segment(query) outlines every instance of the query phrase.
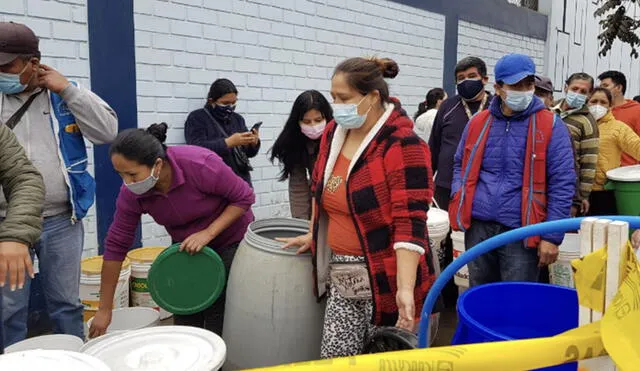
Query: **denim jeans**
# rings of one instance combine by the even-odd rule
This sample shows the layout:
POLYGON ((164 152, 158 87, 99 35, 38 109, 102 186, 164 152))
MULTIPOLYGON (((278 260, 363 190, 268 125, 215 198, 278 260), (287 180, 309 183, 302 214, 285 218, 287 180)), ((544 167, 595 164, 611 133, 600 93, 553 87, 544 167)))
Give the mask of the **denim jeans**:
MULTIPOLYGON (((35 245, 32 251, 38 256, 39 264, 39 270, 48 314, 53 324, 53 333, 74 335, 84 339, 83 314, 83 306, 80 301, 79 295, 80 273, 80 264, 83 247, 84 233, 82 222, 71 223, 71 214, 65 213, 44 219, 43 232, 40 239, 35 245)), ((27 278, 24 289, 12 292, 6 287, 2 290, 3 300, 2 308, 4 333, 4 345, 9 346, 26 338, 30 288, 31 280, 27 278)))
MULTIPOLYGON (((537 249, 525 247, 522 241, 511 243, 480 256, 468 264, 470 286, 472 287, 488 283, 507 281, 514 281, 537 282, 539 273, 537 249)), ((512 229, 495 222, 487 222, 473 219, 470 227, 465 233, 465 249, 469 250, 479 243, 492 237, 512 229)))

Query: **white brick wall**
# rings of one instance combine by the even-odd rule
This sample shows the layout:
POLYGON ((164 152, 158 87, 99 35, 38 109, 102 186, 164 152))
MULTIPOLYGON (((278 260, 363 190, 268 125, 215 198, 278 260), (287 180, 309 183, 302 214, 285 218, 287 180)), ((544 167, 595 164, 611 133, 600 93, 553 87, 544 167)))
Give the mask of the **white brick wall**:
MULTIPOLYGON (((25 24, 34 30, 36 34, 40 39, 40 47, 42 54, 42 63, 49 65, 57 69, 66 76, 84 86, 89 87, 88 35, 87 28, 86 1, 56 0, 1 0, 0 11, 0 21, 12 21, 25 24)), ((85 256, 96 256, 98 247, 96 226, 95 207, 93 207, 84 221, 85 233, 85 256)), ((92 145, 87 142, 89 153, 89 167, 92 174, 94 169, 92 145)))
MULTIPOLYGON (((279 169, 268 162, 267 153, 285 122, 295 97, 304 90, 316 88, 328 96, 333 68, 342 60, 349 57, 375 55, 394 58, 400 65, 400 75, 390 82, 392 94, 399 97, 409 112, 414 111, 428 89, 441 85, 442 68, 444 17, 384 0, 229 0, 225 1, 179 0, 170 1, 150 0, 135 0, 135 14, 139 126, 162 121, 170 123, 169 143, 174 144, 184 143, 183 124, 189 111, 202 107, 210 84, 217 78, 225 77, 233 81, 239 89, 238 112, 243 115, 249 125, 259 120, 264 122, 261 132, 262 144, 260 153, 252 161, 254 168, 252 175, 257 198, 254 208, 257 218, 289 215, 287 185, 276 181, 279 169)), ((166 232, 146 216, 143 220, 143 243, 147 245, 168 244, 166 232)))
POLYGON ((535 61, 537 73, 544 74, 545 70, 544 62, 545 44, 545 40, 541 40, 502 31, 464 21, 460 21, 459 25, 458 48, 458 60, 468 56, 476 56, 482 58, 487 65, 489 77, 489 83, 486 88, 493 92, 494 76, 494 68, 498 59, 508 53, 520 53, 529 55, 535 61))

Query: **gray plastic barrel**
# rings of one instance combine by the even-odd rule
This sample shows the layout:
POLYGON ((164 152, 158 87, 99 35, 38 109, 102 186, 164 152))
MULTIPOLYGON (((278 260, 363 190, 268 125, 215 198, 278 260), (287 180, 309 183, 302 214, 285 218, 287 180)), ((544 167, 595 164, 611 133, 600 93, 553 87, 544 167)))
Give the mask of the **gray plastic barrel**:
POLYGON ((257 221, 251 224, 237 251, 230 272, 227 289, 223 338, 227 346, 227 360, 223 369, 233 370, 262 367, 302 361, 319 359, 324 309, 324 304, 318 304, 313 294, 312 266, 310 253, 295 255, 296 249, 282 250, 283 244, 275 240, 276 237, 294 237, 308 232, 308 221, 296 219, 276 218, 257 221))

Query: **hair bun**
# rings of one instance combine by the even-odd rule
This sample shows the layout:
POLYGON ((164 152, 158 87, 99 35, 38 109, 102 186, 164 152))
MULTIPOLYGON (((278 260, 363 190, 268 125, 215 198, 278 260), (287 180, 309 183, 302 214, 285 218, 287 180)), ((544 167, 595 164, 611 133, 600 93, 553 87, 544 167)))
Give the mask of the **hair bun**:
POLYGON ((159 124, 155 123, 149 126, 146 130, 146 132, 152 135, 160 141, 163 145, 166 140, 167 136, 168 125, 163 122, 159 124))
POLYGON ((378 66, 381 71, 384 78, 389 78, 393 79, 398 75, 399 71, 399 67, 397 63, 393 60, 389 58, 373 58, 373 60, 378 66))

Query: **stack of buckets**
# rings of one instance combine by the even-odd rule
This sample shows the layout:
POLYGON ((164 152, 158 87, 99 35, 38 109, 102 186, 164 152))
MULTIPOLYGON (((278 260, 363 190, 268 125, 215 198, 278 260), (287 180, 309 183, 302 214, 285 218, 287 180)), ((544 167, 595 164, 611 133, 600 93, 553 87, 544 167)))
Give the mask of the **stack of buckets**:
MULTIPOLYGON (((171 314, 158 307, 151 297, 148 288, 147 277, 152 264, 156 258, 166 247, 148 247, 131 250, 124 261, 114 296, 113 308, 118 309, 133 306, 150 307, 159 311, 161 319, 169 318, 171 314)), ((84 259, 81 263, 80 295, 84 308, 84 319, 85 323, 96 314, 99 304, 99 299, 103 258, 101 255, 84 259)))
MULTIPOLYGON (((453 244, 453 257, 454 261, 458 257, 465 252, 465 238, 464 232, 454 231, 451 236, 453 244)), ((461 294, 469 288, 469 277, 468 268, 465 264, 461 269, 457 271, 454 277, 454 282, 458 287, 459 293, 461 294)))

